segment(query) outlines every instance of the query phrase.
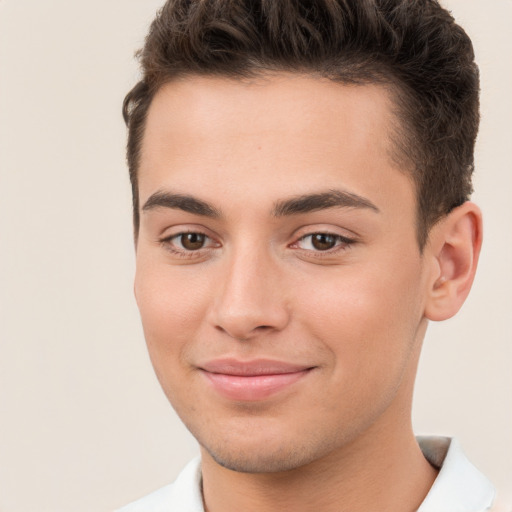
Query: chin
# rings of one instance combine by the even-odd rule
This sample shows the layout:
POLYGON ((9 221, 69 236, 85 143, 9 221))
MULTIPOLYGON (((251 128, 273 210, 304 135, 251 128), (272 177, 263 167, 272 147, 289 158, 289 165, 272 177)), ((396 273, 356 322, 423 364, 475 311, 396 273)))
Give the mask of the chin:
POLYGON ((291 471, 306 465, 315 459, 304 450, 294 450, 282 449, 271 451, 260 448, 251 453, 245 451, 237 451, 213 450, 203 447, 217 464, 232 471, 255 474, 262 473, 277 473, 291 471))
POLYGON ((305 466, 328 455, 332 450, 337 442, 328 435, 318 436, 309 432, 293 432, 291 428, 286 433, 282 431, 267 431, 262 435, 261 425, 259 431, 247 429, 243 433, 224 430, 225 434, 220 438, 212 435, 212 430, 205 436, 196 436, 204 452, 219 465, 230 470, 243 473, 276 473, 292 471, 305 466))

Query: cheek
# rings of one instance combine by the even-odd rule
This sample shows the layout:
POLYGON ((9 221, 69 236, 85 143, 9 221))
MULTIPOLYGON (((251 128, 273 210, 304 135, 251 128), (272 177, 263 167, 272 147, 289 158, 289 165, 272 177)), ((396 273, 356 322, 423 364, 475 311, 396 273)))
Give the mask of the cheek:
POLYGON ((380 260, 379 265, 366 266, 359 271, 354 267, 339 268, 331 275, 316 281, 316 286, 301 294, 300 308, 303 313, 298 315, 308 324, 306 328, 330 350, 337 367, 334 371, 346 378, 355 378, 359 375, 370 375, 380 379, 391 373, 399 373, 406 362, 414 343, 418 326, 421 319, 421 304, 419 268, 415 265, 397 267, 380 260))
POLYGON ((198 328, 205 313, 205 297, 204 282, 202 288, 198 277, 187 271, 176 272, 172 267, 148 264, 143 261, 138 261, 135 282, 135 294, 143 326, 146 341, 152 362, 158 375, 160 368, 174 366, 183 359, 183 354, 187 344, 194 336, 194 332, 198 328))

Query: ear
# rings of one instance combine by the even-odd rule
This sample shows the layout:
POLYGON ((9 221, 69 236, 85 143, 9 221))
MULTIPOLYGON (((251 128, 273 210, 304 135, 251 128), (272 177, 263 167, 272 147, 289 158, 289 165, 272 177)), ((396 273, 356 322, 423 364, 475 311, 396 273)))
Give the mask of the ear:
POLYGON ((432 266, 425 310, 425 315, 429 320, 438 321, 450 318, 456 314, 464 302, 470 290, 476 271, 482 240, 482 215, 480 210, 473 202, 467 202, 454 210, 432 228, 429 237, 429 241, 425 249, 428 253, 432 266))

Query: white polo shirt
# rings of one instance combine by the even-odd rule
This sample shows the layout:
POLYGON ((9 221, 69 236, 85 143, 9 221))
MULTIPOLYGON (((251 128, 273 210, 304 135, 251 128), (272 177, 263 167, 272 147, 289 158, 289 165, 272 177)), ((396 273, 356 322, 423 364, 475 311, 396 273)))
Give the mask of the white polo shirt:
MULTIPOLYGON (((482 512, 490 510, 493 503, 495 491, 488 479, 473 466, 465 456, 458 442, 454 439, 443 437, 418 437, 418 441, 425 457, 432 465, 441 469, 431 489, 417 512, 482 512)), ((201 478, 200 457, 190 462, 179 475, 176 481, 118 510, 118 512, 204 512, 201 493, 201 478)))

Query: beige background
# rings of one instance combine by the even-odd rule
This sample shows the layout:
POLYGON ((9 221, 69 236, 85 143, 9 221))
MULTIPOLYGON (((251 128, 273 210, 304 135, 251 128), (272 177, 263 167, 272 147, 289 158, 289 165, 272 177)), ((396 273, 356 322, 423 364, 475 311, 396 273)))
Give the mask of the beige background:
MULTIPOLYGON (((121 100, 138 75, 133 53, 139 46, 160 0, 0 0, 0 512, 85 512, 110 510, 172 480, 182 465, 197 452, 195 444, 167 404, 150 367, 132 294, 133 256, 128 178, 124 162, 125 131, 120 114, 121 100)), ((486 235, 480 270, 471 297, 457 318, 441 325, 430 325, 416 392, 415 425, 418 432, 457 435, 472 460, 512 498, 512 75, 511 0, 452 0, 446 3, 474 40, 482 77, 482 126, 478 144, 475 200, 482 206, 485 216, 486 235)))

